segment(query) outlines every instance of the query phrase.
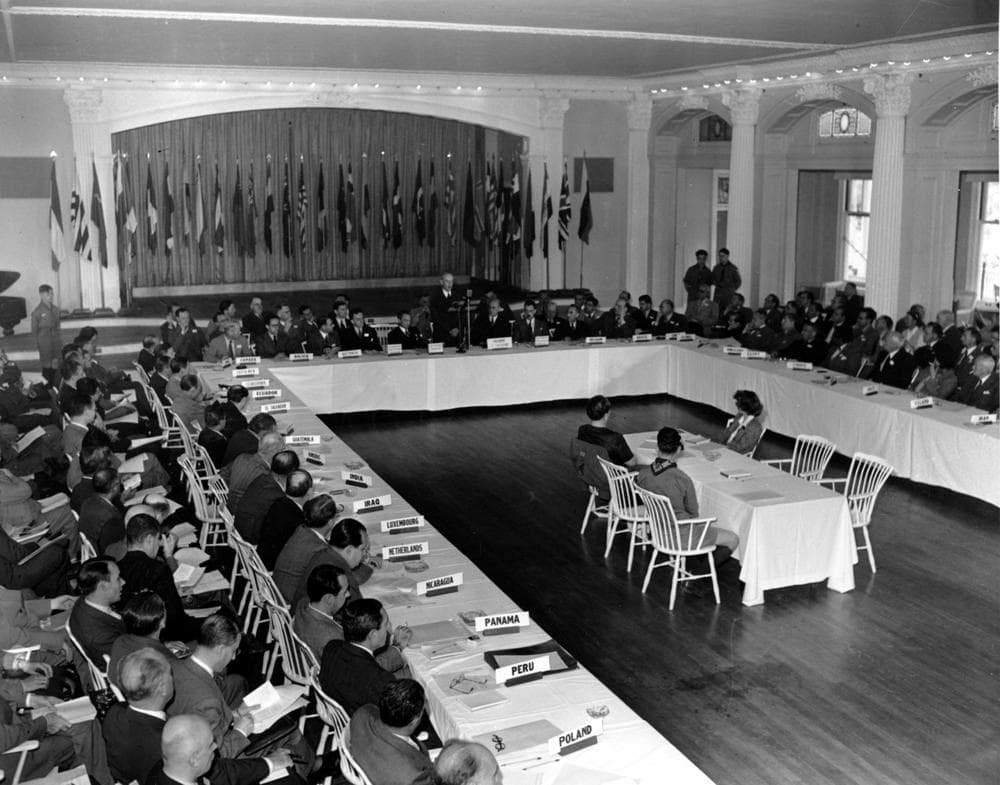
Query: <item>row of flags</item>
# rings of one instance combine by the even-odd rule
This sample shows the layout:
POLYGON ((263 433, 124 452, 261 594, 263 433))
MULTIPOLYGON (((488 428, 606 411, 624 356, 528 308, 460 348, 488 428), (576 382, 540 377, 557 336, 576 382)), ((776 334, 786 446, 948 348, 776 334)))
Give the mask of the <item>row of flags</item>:
MULTIPOLYGON (((290 161, 286 158, 281 171, 280 210, 280 239, 274 234, 275 215, 279 210, 270 155, 266 160, 262 225, 260 219, 253 162, 244 170, 237 160, 232 199, 224 199, 218 164, 213 168, 210 199, 206 210, 205 172, 199 155, 191 169, 182 166, 180 198, 176 198, 168 162, 164 162, 162 177, 156 181, 147 155, 145 183, 145 245, 154 256, 162 250, 168 261, 180 246, 196 249, 199 255, 225 252, 227 236, 239 256, 255 256, 260 242, 269 254, 294 255, 296 244, 302 253, 327 249, 332 239, 324 162, 320 162, 315 189, 314 238, 309 237, 310 192, 306 182, 304 159, 299 160, 294 205, 296 231, 293 235, 293 203, 290 161)), ((505 179, 503 161, 487 160, 483 179, 474 181, 472 163, 467 161, 460 239, 477 248, 484 239, 490 248, 523 249, 527 258, 532 258, 536 237, 540 235, 542 257, 549 259, 549 222, 556 217, 558 250, 565 251, 572 214, 567 168, 564 162, 557 211, 553 209, 547 165, 543 165, 542 211, 537 218, 533 204, 532 172, 528 168, 525 198, 522 204, 520 165, 512 159, 510 180, 505 179)), ((427 190, 423 183, 423 162, 418 157, 410 209, 417 244, 435 247, 440 223, 452 247, 459 241, 459 201, 451 159, 447 161, 442 199, 438 195, 434 159, 429 161, 427 190)), ((368 177, 367 155, 363 156, 356 189, 352 164, 338 164, 335 208, 340 251, 346 253, 354 242, 365 252, 369 247, 374 184, 368 177)), ((74 251, 83 259, 108 267, 107 236, 96 163, 92 162, 91 196, 88 208, 76 173, 69 209, 74 251)), ((139 220, 128 156, 116 152, 113 163, 115 221, 120 250, 126 260, 134 259, 138 252, 139 220)), ((382 159, 378 223, 383 247, 398 249, 404 243, 405 220, 398 159, 394 161, 391 191, 387 163, 382 159)), ((51 172, 49 217, 52 267, 56 271, 67 256, 54 159, 51 172)), ((581 202, 577 236, 587 244, 593 226, 589 179, 583 162, 584 195, 581 202)))

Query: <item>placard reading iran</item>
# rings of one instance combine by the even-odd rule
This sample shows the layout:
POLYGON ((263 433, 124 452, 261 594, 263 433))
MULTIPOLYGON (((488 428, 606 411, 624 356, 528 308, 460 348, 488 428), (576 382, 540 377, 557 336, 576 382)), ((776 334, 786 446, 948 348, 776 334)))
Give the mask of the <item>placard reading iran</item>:
POLYGON ((287 412, 290 411, 291 403, 286 401, 287 402, 266 404, 261 406, 261 413, 287 412))
POLYGON ((970 423, 976 425, 982 425, 996 423, 998 420, 998 414, 978 414, 976 415, 972 415, 970 419, 970 423))
POLYGON ((456 592, 463 583, 463 573, 461 572, 421 581, 416 584, 416 595, 435 596, 441 594, 456 592))
POLYGON ((309 361, 313 359, 313 354, 306 352, 302 352, 300 353, 293 353, 289 355, 289 359, 294 362, 309 361))
POLYGON ((412 543, 390 546, 386 546, 382 548, 382 556, 384 560, 397 562, 398 561, 405 561, 416 560, 425 555, 429 555, 429 542, 425 541, 424 542, 412 543))
POLYGON ((487 340, 487 350, 508 349, 512 348, 512 338, 508 335, 507 337, 489 338, 487 340))
POLYGON ((549 346, 550 342, 550 337, 546 335, 542 336, 534 336, 534 346, 539 347, 549 346))
POLYGON ((495 680, 497 684, 517 683, 538 678, 543 674, 551 669, 550 660, 548 654, 543 656, 513 663, 497 669, 495 673, 495 680))
POLYGON ((264 389, 256 390, 251 391, 251 397, 255 400, 269 400, 279 398, 281 397, 281 390, 277 388, 268 388, 264 389))
POLYGON ((354 349, 352 350, 344 350, 338 351, 338 358, 342 359, 353 358, 360 358, 362 355, 362 349, 354 349))
POLYGON ((444 354, 444 342, 429 342, 428 345, 428 354, 444 354))
POLYGON ((421 527, 425 525, 425 519, 420 515, 393 519, 389 519, 381 521, 381 532, 393 535, 418 531, 421 527))
POLYGON ((910 405, 911 409, 917 409, 934 407, 934 398, 929 396, 911 400, 910 405))
POLYGON ((317 465, 325 465, 326 461, 324 456, 320 452, 309 450, 305 450, 304 457, 307 462, 317 465))
POLYGON ((358 487, 371 487, 373 480, 372 476, 348 471, 341 471, 341 477, 346 483, 346 484, 358 487))
POLYGON ((744 349, 740 352, 743 359, 768 359, 768 353, 764 351, 744 349))
POLYGON ((259 378, 243 382, 242 386, 249 390, 269 388, 270 384, 270 379, 264 378, 259 378))
POLYGON ((530 617, 528 612, 512 612, 475 617, 475 630, 486 635, 497 635, 518 632, 520 628, 530 624, 530 617))
POLYGON ((738 346, 727 345, 723 347, 723 351, 724 355, 741 356, 743 351, 742 347, 738 346))
POLYGON ((866 384, 862 386, 862 394, 866 396, 877 394, 879 390, 878 386, 874 384, 866 384))
POLYGON ((644 342, 648 342, 652 341, 653 337, 651 333, 635 333, 632 337, 632 342, 635 343, 644 342))
POLYGON ((353 505, 353 510, 355 514, 377 511, 385 508, 391 505, 391 494, 384 495, 355 501, 353 505))
POLYGON ((800 361, 789 361, 785 364, 788 369, 802 371, 813 371, 813 363, 800 361))
POLYGON ((238 368, 232 371, 232 378, 245 378, 257 376, 261 373, 259 367, 249 367, 247 368, 238 368))
POLYGON ((402 344, 386 344, 386 354, 390 356, 395 355, 401 355, 403 352, 403 348, 402 344))
POLYGON ((551 738, 548 743, 548 749, 550 754, 566 755, 597 743, 597 737, 603 733, 603 719, 595 718, 584 725, 551 738))
POLYGON ((317 445, 321 443, 321 437, 318 435, 290 435, 285 438, 285 443, 290 446, 301 445, 317 445))
POLYGON ((261 362, 261 358, 258 356, 240 356, 235 358, 235 364, 240 365, 259 365, 261 362))
POLYGON ((585 339, 585 344, 603 344, 607 341, 605 336, 587 336, 585 339))

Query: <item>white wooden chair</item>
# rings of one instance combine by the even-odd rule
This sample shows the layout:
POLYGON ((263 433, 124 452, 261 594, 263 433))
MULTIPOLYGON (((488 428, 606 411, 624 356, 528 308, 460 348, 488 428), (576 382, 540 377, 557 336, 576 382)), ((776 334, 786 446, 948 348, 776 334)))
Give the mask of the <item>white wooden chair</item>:
POLYGON ((159 398, 153 390, 149 387, 146 396, 156 416, 158 425, 164 437, 163 446, 168 449, 183 449, 184 445, 180 434, 175 425, 171 425, 171 419, 159 398))
POLYGON ((627 564, 627 571, 631 571, 636 546, 647 546, 652 544, 648 534, 648 514, 640 502, 636 493, 637 489, 634 481, 637 474, 602 458, 597 458, 607 477, 611 496, 609 507, 605 558, 609 555, 615 535, 627 532, 630 534, 629 554, 627 564))
POLYGON ((273 673, 273 667, 279 656, 282 662, 282 672, 287 679, 299 685, 310 686, 318 675, 319 665, 312 651, 293 631, 291 616, 286 608, 269 603, 267 609, 271 622, 272 632, 278 643, 278 657, 272 658, 270 678, 273 673))
POLYGON ((340 749, 341 772, 347 781, 354 785, 372 785, 371 781, 360 766, 353 757, 349 749, 350 739, 349 727, 344 730, 341 740, 340 749))
MULTIPOLYGON (((23 771, 28 753, 37 749, 40 745, 39 740, 29 740, 3 751, 1 755, 19 755, 18 760, 12 780, 11 785, 17 785, 21 784, 23 771)), ((53 766, 52 770, 41 779, 35 780, 37 782, 43 782, 57 769, 53 766)))
POLYGON ((714 561, 711 555, 716 546, 715 536, 710 527, 715 518, 677 519, 670 501, 667 497, 637 487, 637 493, 647 510, 654 551, 648 567, 642 589, 645 594, 654 570, 658 567, 667 566, 672 567, 672 580, 669 604, 669 609, 673 610, 679 583, 707 578, 711 579, 716 605, 720 602, 717 576, 714 561), (687 570, 686 561, 688 556, 708 556, 709 573, 694 574, 687 570), (656 558, 661 555, 667 558, 658 563, 656 558))
POLYGON ((180 455, 177 461, 183 473, 188 492, 188 497, 194 508, 196 516, 201 523, 199 538, 199 544, 202 549, 227 545, 227 531, 225 522, 221 515, 226 506, 226 499, 228 495, 228 489, 224 481, 218 475, 204 476, 199 474, 194 462, 185 455, 180 455))
MULTIPOLYGON (((322 726, 315 750, 316 758, 321 759, 325 754, 333 751, 343 746, 342 737, 349 724, 349 717, 345 710, 335 701, 326 694, 319 685, 318 679, 313 678, 312 683, 312 692, 316 709, 316 714, 303 714, 300 720, 300 732, 304 733, 306 720, 313 718, 320 718, 322 726)), ((323 785, 332 785, 333 776, 328 776, 323 780, 323 785)))
POLYGON ((125 700, 119 689, 111 684, 107 675, 109 660, 108 656, 104 655, 103 669, 97 666, 88 656, 67 622, 65 629, 68 640, 77 652, 86 666, 90 682, 90 691, 97 691, 111 689, 119 700, 125 700))
POLYGON ((892 466, 882 458, 861 453, 855 453, 852 458, 847 477, 814 480, 819 484, 828 485, 835 491, 838 484, 843 484, 843 494, 847 500, 853 528, 860 529, 864 545, 855 541, 856 551, 868 550, 868 558, 872 572, 876 572, 876 565, 868 529, 875 504, 880 491, 894 471, 892 466))
POLYGON ((132 362, 134 377, 141 385, 149 386, 150 382, 149 376, 145 370, 138 362, 132 362))
POLYGON ((608 498, 607 480, 602 468, 596 460, 597 457, 608 458, 607 450, 599 445, 594 445, 573 437, 570 444, 570 458, 582 482, 587 486, 589 495, 588 503, 583 519, 580 531, 581 535, 585 532, 592 516, 608 519, 608 504, 600 504, 601 492, 603 488, 605 498, 608 498))
POLYGON ((765 464, 771 465, 784 470, 795 476, 809 480, 816 480, 822 478, 836 448, 835 444, 821 436, 803 435, 798 435, 794 444, 792 457, 788 459, 775 459, 761 461, 765 464))
POLYGON ((80 559, 82 563, 97 557, 97 551, 95 547, 83 531, 78 531, 78 535, 80 539, 80 559))

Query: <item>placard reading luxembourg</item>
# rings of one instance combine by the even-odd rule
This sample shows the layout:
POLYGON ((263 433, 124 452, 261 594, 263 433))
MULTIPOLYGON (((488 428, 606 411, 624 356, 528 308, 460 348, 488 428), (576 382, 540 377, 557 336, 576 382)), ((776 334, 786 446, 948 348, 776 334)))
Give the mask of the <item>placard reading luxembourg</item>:
POLYGON ((257 376, 261 373, 259 367, 248 367, 246 368, 238 368, 232 371, 232 378, 245 378, 257 376))
POLYGON ((551 738, 548 743, 549 754, 565 755, 593 745, 597 743, 597 737, 603 733, 603 719, 595 718, 584 725, 565 732, 551 738))
POLYGON ((235 364, 240 365, 259 365, 261 362, 261 358, 258 356, 240 356, 235 358, 235 364))
POLYGON ((286 401, 287 402, 266 404, 261 406, 261 413, 287 412, 291 410, 291 403, 286 401))
POLYGON ((362 349, 355 349, 353 350, 344 350, 338 351, 338 358, 342 359, 353 358, 360 358, 362 355, 362 349))
POLYGON ((422 556, 429 554, 429 541, 410 543, 391 546, 383 546, 382 551, 383 559, 394 562, 399 561, 406 561, 419 559, 422 556))
POLYGON ((318 435, 290 435, 285 438, 286 445, 294 446, 295 445, 317 445, 321 443, 321 437, 318 435))
POLYGON ((434 596, 440 594, 456 592, 463 583, 463 572, 451 574, 421 581, 416 584, 416 595, 434 596))
POLYGON ((249 390, 268 388, 270 385, 270 379, 264 378, 260 378, 247 381, 241 384, 242 386, 249 390))
POLYGON ((267 389, 253 390, 251 392, 252 399, 257 400, 268 400, 282 397, 281 396, 282 392, 279 388, 265 388, 267 389))
POLYGON ((371 487, 373 480, 372 476, 349 471, 341 471, 341 479, 346 482, 346 484, 358 487, 371 487))
POLYGON ((419 515, 400 518, 383 520, 380 527, 382 532, 392 535, 418 531, 420 527, 425 526, 425 518, 419 515))
POLYGON ((355 514, 370 512, 380 510, 391 505, 391 495, 387 494, 385 495, 355 501, 353 505, 353 510, 355 514))
POLYGON ((487 338, 487 350, 508 349, 512 348, 512 338, 509 336, 505 337, 487 338))
POLYGON ((550 659, 547 654, 540 657, 528 659, 499 668, 495 672, 495 680, 497 684, 503 684, 507 682, 521 680, 539 676, 551 669, 550 659))
POLYGON ((528 612, 512 612, 475 617, 475 630, 488 635, 516 631, 520 628, 530 624, 530 616, 528 612))

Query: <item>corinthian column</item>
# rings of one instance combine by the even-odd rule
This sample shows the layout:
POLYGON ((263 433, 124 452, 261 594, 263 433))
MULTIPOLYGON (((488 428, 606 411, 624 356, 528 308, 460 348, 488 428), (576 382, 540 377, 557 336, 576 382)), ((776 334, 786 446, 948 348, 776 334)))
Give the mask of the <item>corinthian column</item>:
POLYGON ((649 260, 650 167, 649 154, 649 133, 652 115, 652 102, 647 94, 639 94, 627 105, 628 133, 628 179, 626 220, 627 242, 627 254, 625 270, 625 287, 637 298, 648 290, 650 281, 649 260))
POLYGON ((755 302, 754 282, 756 278, 753 267, 753 243, 755 151, 755 133, 759 112, 759 102, 762 91, 758 88, 745 88, 722 95, 723 103, 731 109, 732 137, 730 150, 727 246, 732 260, 740 270, 743 283, 742 291, 748 302, 755 302))
POLYGON ((872 175, 871 217, 869 231, 865 303, 880 313, 896 314, 901 312, 900 291, 901 241, 903 186, 903 161, 905 133, 905 119, 910 107, 912 73, 866 76, 863 89, 874 98, 877 116, 872 175))

